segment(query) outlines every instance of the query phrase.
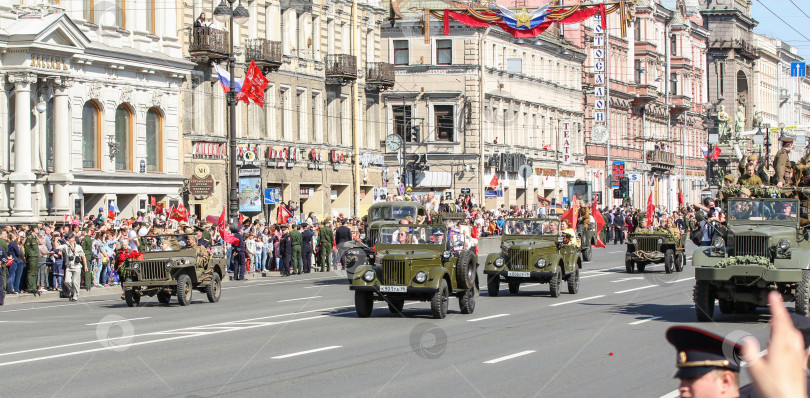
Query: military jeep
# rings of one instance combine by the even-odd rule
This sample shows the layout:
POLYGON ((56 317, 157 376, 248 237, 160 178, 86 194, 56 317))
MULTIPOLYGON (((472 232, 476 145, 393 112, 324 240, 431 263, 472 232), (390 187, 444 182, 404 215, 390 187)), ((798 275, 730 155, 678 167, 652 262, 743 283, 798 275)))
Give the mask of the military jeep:
POLYGON ((374 301, 385 301, 392 313, 401 313, 406 300, 430 302, 433 318, 444 319, 448 310, 448 301, 451 296, 458 296, 461 314, 470 314, 474 312, 476 291, 478 284, 476 255, 466 235, 457 230, 440 225, 411 225, 387 224, 379 227, 375 243, 376 256, 375 263, 359 265, 352 277, 350 289, 355 292, 355 308, 359 318, 371 316, 374 301))
POLYGON ((180 305, 185 306, 191 303, 192 290, 196 289, 205 294, 210 302, 218 302, 221 294, 221 281, 227 270, 226 248, 222 246, 213 246, 210 253, 202 247, 200 251, 191 247, 181 247, 178 243, 178 237, 181 241, 187 235, 147 235, 141 238, 148 242, 147 247, 154 248, 145 252, 143 260, 131 260, 124 270, 125 276, 123 283, 125 301, 129 307, 137 306, 143 296, 157 296, 159 303, 168 304, 172 295, 176 295, 180 305))
POLYGON ((562 281, 567 281, 569 294, 577 294, 579 289, 579 274, 582 267, 582 257, 578 247, 567 242, 560 230, 560 222, 558 218, 541 218, 539 219, 507 219, 504 224, 504 231, 502 236, 501 253, 490 253, 486 260, 484 271, 488 281, 487 285, 489 296, 494 297, 499 295, 501 281, 507 282, 510 294, 519 294, 520 283, 537 282, 550 284, 550 296, 560 297, 562 281))
POLYGON ((724 206, 727 210, 727 224, 725 228, 716 227, 717 231, 709 247, 701 247, 694 252, 693 261, 696 282, 693 293, 697 320, 706 322, 712 319, 716 299, 722 313, 749 312, 760 306, 766 306, 768 291, 775 290, 781 293, 784 301, 795 301, 795 312, 808 317, 810 310, 810 235, 806 229, 799 227, 798 214, 799 201, 795 199, 779 198, 728 198, 724 206))
POLYGON ((577 223, 576 229, 579 240, 581 244, 582 260, 588 263, 592 258, 592 246, 596 244, 596 223, 577 223))
POLYGON ((676 236, 665 230, 650 231, 638 232, 630 234, 627 240, 627 250, 625 256, 626 273, 634 273, 634 268, 640 272, 644 272, 647 264, 653 263, 658 264, 663 262, 666 274, 674 271, 681 272, 685 266, 686 262, 685 250, 686 238, 686 234, 680 234, 680 236, 676 236))

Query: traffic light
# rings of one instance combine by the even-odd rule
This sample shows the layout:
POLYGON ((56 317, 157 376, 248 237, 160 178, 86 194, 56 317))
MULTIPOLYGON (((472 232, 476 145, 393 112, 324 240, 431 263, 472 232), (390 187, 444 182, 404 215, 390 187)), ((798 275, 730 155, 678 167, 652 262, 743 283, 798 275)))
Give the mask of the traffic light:
POLYGON ((412 126, 411 129, 409 142, 419 142, 420 130, 420 126, 416 125, 418 126, 412 126))
POLYGON ((629 178, 627 177, 621 177, 619 181, 619 186, 620 184, 619 190, 621 194, 620 198, 627 198, 629 195, 629 178))

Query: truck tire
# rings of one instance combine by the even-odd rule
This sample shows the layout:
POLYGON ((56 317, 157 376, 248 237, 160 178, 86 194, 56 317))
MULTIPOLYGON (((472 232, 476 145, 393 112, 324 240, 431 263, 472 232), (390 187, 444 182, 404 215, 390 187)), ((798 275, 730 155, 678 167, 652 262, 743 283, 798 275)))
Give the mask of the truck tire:
POLYGON ((388 308, 391 313, 397 314, 401 314, 402 311, 404 307, 404 299, 389 299, 388 308))
POLYGON ((714 302, 715 298, 711 290, 711 287, 708 281, 697 281, 694 289, 693 296, 697 320, 701 322, 707 322, 712 320, 714 309, 714 302))
POLYGON ((629 259, 625 261, 626 271, 628 273, 633 273, 634 271, 634 261, 629 259))
POLYGON ((355 291, 355 307, 358 318, 366 318, 370 316, 373 309, 373 299, 372 292, 355 291))
POLYGON ((462 288, 471 289, 475 286, 476 264, 474 257, 474 252, 470 250, 462 252, 457 262, 456 273, 456 279, 459 287, 462 288))
POLYGON ((508 284, 510 294, 516 295, 520 293, 519 292, 520 282, 514 281, 509 281, 508 284))
POLYGON ((551 278, 550 283, 550 293, 551 297, 555 297, 556 298, 560 296, 561 292, 562 270, 562 266, 558 266, 555 275, 551 278))
POLYGON ((190 277, 186 274, 182 274, 178 277, 177 284, 177 293, 178 303, 182 306, 186 306, 190 304, 192 295, 192 285, 190 277))
POLYGON ((639 273, 644 273, 646 268, 646 263, 637 262, 636 264, 636 268, 639 273))
POLYGON ((171 293, 164 290, 162 290, 157 293, 157 298, 159 303, 164 304, 169 304, 170 302, 171 297, 171 293))
MULTIPOLYGON (((125 287, 124 292, 125 300, 128 307, 133 307, 138 306, 140 299, 140 295, 136 294, 133 287, 125 287)), ((124 282, 132 282, 132 278, 126 278, 124 282)))
POLYGON ((684 253, 680 253, 675 256, 675 262, 674 267, 676 272, 682 272, 685 266, 686 260, 685 254, 684 253))
POLYGON ((592 246, 589 245, 586 249, 582 250, 582 255, 583 261, 588 262, 590 262, 592 258, 592 246))
POLYGON ((810 270, 802 270, 802 278, 797 288, 794 311, 798 314, 806 317, 810 317, 810 270))
POLYGON ((577 266, 576 265, 574 273, 569 276, 568 283, 568 290, 569 294, 577 294, 579 289, 579 267, 577 266))
POLYGON ((721 313, 726 314, 732 314, 734 311, 735 305, 734 301, 727 299, 720 299, 718 300, 719 304, 719 308, 721 313))
POLYGON ((214 272, 212 278, 211 283, 206 287, 206 291, 207 297, 209 302, 215 303, 219 301, 221 293, 221 279, 218 273, 214 272))
POLYGON ((440 282, 439 288, 437 292, 433 295, 431 302, 431 307, 434 320, 435 319, 444 319, 447 313, 449 297, 449 291, 446 280, 442 278, 440 282))
POLYGON ((665 253, 665 259, 664 263, 665 267, 665 272, 669 274, 673 272, 674 260, 675 260, 674 255, 674 253, 672 249, 668 249, 665 253))
POLYGON ((473 314, 475 307, 475 289, 469 289, 464 292, 459 298, 459 302, 460 308, 462 314, 473 314))
POLYGON ((491 297, 496 297, 499 295, 500 287, 500 275, 487 275, 488 281, 487 280, 488 294, 491 297))

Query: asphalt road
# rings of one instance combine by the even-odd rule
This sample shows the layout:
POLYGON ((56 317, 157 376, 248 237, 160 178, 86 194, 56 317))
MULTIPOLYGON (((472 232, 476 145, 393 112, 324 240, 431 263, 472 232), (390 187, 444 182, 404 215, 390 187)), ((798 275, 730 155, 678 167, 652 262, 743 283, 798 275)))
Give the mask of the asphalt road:
POLYGON ((286 278, 267 278, 245 282, 225 282, 220 303, 208 303, 204 294, 195 291, 192 306, 180 307, 174 298, 169 306, 160 305, 155 298, 142 300, 139 308, 129 308, 115 295, 84 297, 80 302, 44 301, 0 307, 0 372, 4 378, 3 395, 33 397, 162 396, 397 397, 431 396, 532 397, 669 397, 676 388, 674 349, 664 340, 664 331, 674 324, 691 324, 734 339, 752 333, 764 347, 768 336, 766 308, 753 315, 721 315, 717 309, 714 323, 696 323, 692 301, 693 275, 691 261, 682 273, 664 274, 662 266, 647 267, 647 274, 626 274, 623 265, 623 245, 594 251, 594 260, 584 265, 579 294, 550 298, 547 285, 522 285, 520 295, 512 296, 504 284, 499 297, 487 297, 485 281, 473 315, 462 315, 454 298, 446 320, 432 320, 428 303, 406 303, 404 316, 392 314, 379 302, 371 318, 356 318, 353 297, 343 276, 337 273, 319 273, 286 278))

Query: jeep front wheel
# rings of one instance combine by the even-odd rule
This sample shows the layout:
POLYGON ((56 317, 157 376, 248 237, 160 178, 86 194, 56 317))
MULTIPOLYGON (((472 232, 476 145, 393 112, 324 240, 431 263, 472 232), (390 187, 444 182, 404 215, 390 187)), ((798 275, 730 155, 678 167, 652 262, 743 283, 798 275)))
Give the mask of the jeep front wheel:
POLYGON ((508 286, 510 294, 516 295, 519 294, 520 282, 516 281, 510 281, 509 283, 508 281, 508 286))
POLYGON ((470 289, 474 287, 475 283, 476 269, 474 255, 474 253, 471 249, 466 251, 462 252, 457 262, 456 273, 456 277, 459 287, 470 289))
POLYGON ((449 297, 449 290, 445 279, 441 279, 439 288, 437 292, 433 295, 431 302, 431 307, 434 319, 443 319, 446 317, 448 305, 449 297))
POLYGON ((373 297, 371 292, 355 291, 355 307, 358 318, 365 318, 370 316, 373 309, 373 297))
MULTIPOLYGON (((138 306, 140 299, 140 295, 136 293, 133 287, 126 287, 124 290, 124 296, 128 307, 138 306)), ((132 282, 132 278, 126 278, 124 282, 130 283, 132 282)))
POLYGON ((665 272, 668 273, 673 273, 674 253, 672 249, 668 249, 665 253, 665 272))
POLYGON ((488 290, 488 295, 491 297, 496 297, 499 295, 500 287, 500 275, 488 275, 488 280, 487 284, 488 290))
POLYGON ((192 295, 192 285, 190 277, 186 274, 182 274, 178 277, 177 284, 177 293, 178 303, 182 306, 186 306, 190 304, 192 295))
POLYGON ((212 278, 211 282, 206 288, 206 292, 208 300, 213 303, 218 302, 220 298, 221 292, 221 279, 218 273, 214 272, 212 278))
POLYGON ((708 281, 704 281, 697 281, 694 289, 693 298, 695 305, 696 316, 699 322, 707 322, 712 320, 714 309, 714 304, 715 298, 711 290, 711 286, 708 281))
POLYGON ((475 289, 469 289, 464 292, 459 298, 459 302, 460 308, 462 314, 473 314, 475 307, 475 289))
POLYGON ((806 317, 810 317, 810 270, 802 270, 802 278, 797 288, 797 291, 795 297, 795 304, 794 311, 798 314, 806 317))
POLYGON ((558 266, 554 276, 550 279, 550 295, 555 298, 560 296, 561 292, 562 270, 562 265, 558 266))
POLYGON ((569 276, 568 283, 568 290, 569 294, 577 294, 579 289, 579 265, 575 266, 575 271, 569 276))
POLYGON ((628 273, 633 273, 634 271, 634 261, 629 259, 625 261, 626 271, 628 273))

